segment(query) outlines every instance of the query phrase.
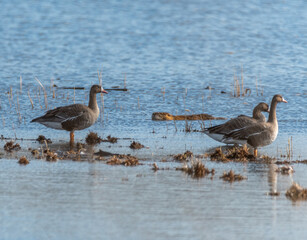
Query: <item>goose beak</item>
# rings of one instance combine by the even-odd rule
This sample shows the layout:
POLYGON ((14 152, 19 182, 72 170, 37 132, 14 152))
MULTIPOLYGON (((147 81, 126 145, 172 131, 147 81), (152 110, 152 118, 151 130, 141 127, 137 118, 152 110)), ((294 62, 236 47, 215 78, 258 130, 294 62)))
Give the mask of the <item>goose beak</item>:
POLYGON ((282 102, 287 103, 289 103, 283 98, 282 97, 282 102))
POLYGON ((106 90, 102 89, 101 92, 102 93, 108 94, 108 92, 106 90))

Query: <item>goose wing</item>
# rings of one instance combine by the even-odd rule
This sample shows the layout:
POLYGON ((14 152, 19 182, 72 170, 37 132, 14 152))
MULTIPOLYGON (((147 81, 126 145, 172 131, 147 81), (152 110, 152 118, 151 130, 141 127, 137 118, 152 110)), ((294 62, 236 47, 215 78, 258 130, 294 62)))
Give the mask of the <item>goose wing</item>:
POLYGON ((256 147, 266 145, 270 142, 271 142, 272 130, 268 124, 266 123, 256 123, 238 130, 235 130, 229 133, 224 136, 223 141, 230 140, 240 140, 247 141, 247 143, 254 147, 256 147))
POLYGON ((232 131, 241 129, 250 125, 256 123, 256 120, 250 117, 243 115, 241 115, 236 118, 230 120, 223 124, 217 125, 206 129, 209 133, 222 134, 227 134, 231 132, 232 131))
POLYGON ((54 109, 48 111, 42 116, 32 120, 32 122, 56 122, 61 123, 63 122, 72 120, 82 116, 84 113, 87 107, 81 104, 72 104, 74 105, 70 105, 62 107, 58 107, 54 109))

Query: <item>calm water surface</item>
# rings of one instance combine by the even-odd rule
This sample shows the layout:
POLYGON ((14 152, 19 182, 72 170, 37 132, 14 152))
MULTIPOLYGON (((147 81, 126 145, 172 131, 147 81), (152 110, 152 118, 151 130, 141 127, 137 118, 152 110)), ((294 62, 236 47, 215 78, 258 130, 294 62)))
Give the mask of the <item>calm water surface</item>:
MULTIPOLYGON (((97 70, 101 70, 104 88, 123 87, 125 76, 128 92, 111 91, 104 98, 104 108, 98 122, 88 130, 76 132, 76 141, 83 141, 89 131, 94 131, 103 137, 110 135, 121 138, 117 144, 102 143, 94 148, 116 153, 130 153, 142 159, 143 165, 136 167, 109 166, 102 162, 76 162, 68 160, 52 163, 33 159, 28 166, 18 166, 16 158, 3 156, 0 160, 0 239, 234 239, 238 238, 301 239, 305 237, 307 202, 292 203, 283 194, 294 180, 307 187, 306 165, 294 164, 295 173, 289 177, 274 173, 276 165, 257 163, 235 163, 219 164, 204 160, 207 167, 217 169, 214 178, 195 180, 173 169, 181 164, 173 162, 159 162, 163 159, 171 159, 169 155, 189 150, 200 155, 220 144, 200 133, 184 133, 184 123, 151 122, 151 112, 161 111, 177 114, 206 112, 215 116, 234 117, 240 114, 251 114, 253 107, 260 101, 270 102, 274 94, 281 93, 289 104, 278 104, 279 135, 274 143, 259 150, 260 153, 279 158, 286 153, 289 138, 293 138, 294 160, 307 159, 306 139, 307 127, 307 58, 306 3, 302 1, 274 1, 270 3, 263 1, 134 1, 123 3, 119 1, 53 1, 45 2, 13 0, 1 3, 0 44, 0 118, 1 134, 7 137, 32 139, 42 134, 53 139, 53 148, 65 148, 70 135, 66 132, 50 130, 41 125, 29 124, 30 120, 46 111, 43 92, 34 77, 39 79, 46 88, 48 109, 77 102, 87 104, 88 90, 93 83, 98 83, 97 70), (244 87, 251 89, 251 95, 238 98, 233 97, 234 74, 240 79, 243 67, 244 87), (231 169, 249 178, 245 181, 231 184, 223 182, 218 176, 231 169), (139 151, 130 150, 131 138, 148 147, 139 151), (153 172, 150 165, 154 162, 172 170, 153 172), (60 87, 85 87, 86 90, 67 90, 49 87, 53 83, 60 87), (266 194, 274 189, 282 193, 279 197, 271 197, 266 194), (20 75, 22 79, 22 90, 20 86, 20 75), (29 95, 33 101, 32 109, 29 95)), ((20 142, 23 149, 39 147, 38 143, 28 140, 20 142)), ((192 122, 192 129, 200 129, 199 122, 192 122)), ((205 125, 222 123, 213 120, 205 125)))

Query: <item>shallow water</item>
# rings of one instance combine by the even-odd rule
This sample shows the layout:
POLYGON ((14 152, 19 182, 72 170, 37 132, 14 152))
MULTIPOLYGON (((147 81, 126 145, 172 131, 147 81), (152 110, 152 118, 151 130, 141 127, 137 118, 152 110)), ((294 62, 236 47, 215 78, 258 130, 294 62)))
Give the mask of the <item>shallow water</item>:
MULTIPOLYGON (((184 133, 185 122, 151 122, 151 113, 160 111, 177 114, 206 112, 212 115, 231 118, 241 114, 250 115, 254 106, 261 101, 270 102, 273 94, 281 93, 289 104, 278 104, 279 134, 274 143, 259 150, 259 153, 279 158, 281 154, 285 154, 289 138, 293 139, 293 160, 307 159, 306 139, 307 125, 307 78, 306 59, 307 33, 305 27, 307 15, 304 1, 266 3, 257 1, 240 2, 210 1, 165 1, 122 3, 118 1, 62 2, 57 0, 46 3, 14 0, 1 3, 0 46, 0 118, 1 133, 4 137, 34 139, 41 133, 54 141, 50 147, 65 149, 70 135, 66 132, 50 130, 41 125, 29 123, 33 118, 54 107, 74 103, 87 103, 88 90, 92 83, 98 83, 97 70, 102 70, 102 81, 105 88, 116 86, 124 87, 125 75, 128 92, 110 91, 104 98, 104 109, 97 123, 87 130, 76 132, 76 141, 83 141, 89 131, 94 131, 103 137, 110 135, 121 138, 117 144, 102 143, 94 148, 114 153, 129 153, 143 160, 144 165, 129 168, 118 166, 109 166, 102 162, 76 162, 68 160, 51 163, 40 160, 32 160, 28 166, 19 166, 12 156, 1 156, 0 165, 0 210, 0 239, 97 239, 101 238, 124 239, 181 239, 226 238, 233 239, 238 237, 261 238, 302 238, 306 233, 304 229, 306 221, 303 215, 307 208, 305 202, 292 203, 283 195, 293 180, 306 187, 305 164, 295 164, 293 177, 272 173, 273 165, 258 163, 235 163, 219 164, 208 161, 205 165, 218 171, 212 181, 208 178, 197 180, 189 178, 185 174, 174 170, 153 172, 150 165, 154 162, 173 169, 181 164, 172 162, 161 163, 161 159, 171 159, 170 155, 190 150, 199 155, 219 146, 217 142, 198 132, 184 133), (233 97, 234 74, 240 79, 243 66, 244 88, 251 88, 251 95, 238 98, 233 97), (230 169, 247 176, 247 180, 234 184, 224 183, 219 177, 225 171, 230 169), (137 152, 128 148, 133 138, 148 147, 137 152), (86 90, 67 90, 50 87, 53 83, 60 87, 67 86, 85 87, 86 90), (45 85, 47 96, 47 110, 44 100, 43 90, 38 86, 35 76, 45 85), (279 197, 266 196, 272 186, 282 193, 279 197), (35 104, 32 109, 29 95, 35 104), (207 85, 214 89, 207 90, 207 85)), ((32 140, 19 141, 24 151, 28 148, 38 148, 39 144, 32 140)), ((191 124, 193 129, 200 130, 200 123, 196 121, 191 124)), ((206 122, 206 126, 217 124, 223 121, 206 122)))

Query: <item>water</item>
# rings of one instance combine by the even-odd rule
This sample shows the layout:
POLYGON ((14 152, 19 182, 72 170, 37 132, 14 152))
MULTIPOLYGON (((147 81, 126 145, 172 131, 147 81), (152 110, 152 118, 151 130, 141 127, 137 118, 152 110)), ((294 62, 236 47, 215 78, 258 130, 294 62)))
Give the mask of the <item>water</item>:
MULTIPOLYGON (((37 124, 29 124, 30 120, 42 114, 46 109, 43 95, 35 78, 39 79, 46 88, 49 109, 74 102, 87 103, 88 90, 93 83, 98 83, 97 70, 102 70, 102 81, 105 88, 116 86, 124 87, 125 75, 128 92, 111 91, 104 98, 104 111, 97 123, 88 130, 76 132, 76 141, 82 141, 90 130, 104 137, 110 135, 121 138, 117 144, 102 143, 94 148, 116 153, 129 153, 141 158, 144 165, 131 168, 107 165, 103 162, 77 162, 66 160, 50 163, 40 160, 32 160, 28 166, 19 166, 14 157, 6 156, 1 159, 0 239, 97 239, 101 238, 124 239, 179 239, 228 238, 233 239, 239 237, 288 239, 290 235, 298 239, 304 236, 306 202, 292 203, 283 195, 293 180, 307 187, 306 166, 302 164, 294 165, 295 173, 291 176, 275 175, 273 169, 277 166, 260 163, 236 163, 218 164, 204 160, 207 167, 217 169, 213 180, 208 179, 194 180, 175 170, 153 172, 150 167, 153 162, 173 169, 181 164, 173 162, 159 162, 163 159, 171 160, 169 155, 191 150, 198 155, 220 145, 199 132, 183 133, 184 123, 177 123, 177 130, 172 122, 151 122, 151 112, 163 111, 177 114, 206 112, 215 116, 234 117, 240 114, 251 114, 253 107, 260 101, 270 102, 273 94, 281 93, 289 104, 278 104, 279 134, 277 140, 272 144, 259 150, 259 153, 280 158, 280 154, 285 154, 288 140, 292 135, 295 160, 306 159, 307 99, 306 38, 306 4, 302 1, 281 2, 199 1, 136 1, 124 3, 117 1, 25 2, 17 0, 1 3, 0 45, 0 98, 1 132, 5 137, 36 138, 40 133, 53 139, 53 148, 65 148, 70 134, 60 131, 54 131, 37 124), (242 67, 245 87, 251 89, 251 96, 232 98, 234 73, 240 79, 242 67), (248 177, 246 181, 231 184, 223 182, 219 177, 224 171, 232 169, 248 177), (87 91, 55 89, 56 98, 52 98, 52 82, 58 86, 84 86, 87 91), (130 150, 129 145, 133 138, 148 147, 139 151, 130 150), (282 193, 278 198, 265 195, 274 188, 282 193), (27 92, 34 102, 33 110, 27 92), (19 86, 22 75, 22 92, 19 86), (7 94, 12 89, 12 98, 7 94), (214 89, 207 90, 207 85, 214 89)), ((25 152, 28 147, 39 147, 38 143, 31 141, 19 141, 25 152)), ((193 129, 199 129, 199 122, 193 122, 193 129)), ((221 121, 213 121, 205 124, 217 124, 221 121)))

